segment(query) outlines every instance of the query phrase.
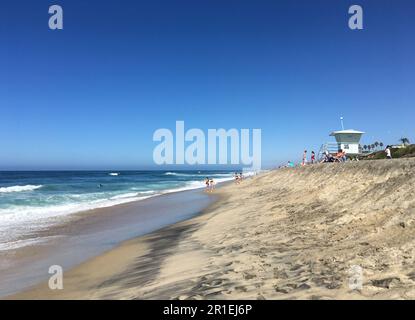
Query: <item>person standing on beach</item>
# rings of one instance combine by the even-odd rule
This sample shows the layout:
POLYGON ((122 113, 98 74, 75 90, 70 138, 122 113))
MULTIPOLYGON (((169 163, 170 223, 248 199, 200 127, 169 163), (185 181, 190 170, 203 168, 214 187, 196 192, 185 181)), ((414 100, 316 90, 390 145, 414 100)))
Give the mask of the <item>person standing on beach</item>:
POLYGON ((214 190, 214 184, 215 184, 213 179, 211 179, 209 180, 210 192, 213 192, 214 190))
POLYGON ((304 150, 302 164, 302 166, 305 166, 307 163, 307 150, 304 150))
POLYGON ((387 146, 385 150, 386 155, 387 159, 392 159, 392 157, 391 153, 390 146, 387 146))
POLYGON ((209 192, 210 186, 210 179, 207 177, 206 176, 205 182, 206 188, 206 192, 209 192))
POLYGON ((311 164, 314 164, 315 162, 315 153, 313 150, 311 153, 311 164))
POLYGON ((236 182, 234 183, 239 184, 240 180, 239 182, 239 176, 237 172, 236 171, 234 175, 235 181, 236 182))

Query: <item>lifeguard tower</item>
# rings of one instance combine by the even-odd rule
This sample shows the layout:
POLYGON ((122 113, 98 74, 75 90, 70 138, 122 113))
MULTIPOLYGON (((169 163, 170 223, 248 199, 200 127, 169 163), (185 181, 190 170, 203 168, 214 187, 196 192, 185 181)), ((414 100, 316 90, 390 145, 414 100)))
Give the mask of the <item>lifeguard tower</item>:
POLYGON ((362 136, 365 132, 359 131, 352 129, 344 130, 343 117, 341 117, 342 130, 330 132, 330 136, 335 137, 336 143, 326 143, 321 146, 319 153, 320 159, 324 154, 327 151, 332 154, 336 153, 340 149, 346 152, 346 155, 351 155, 355 156, 361 154, 362 150, 360 145, 360 141, 362 136))

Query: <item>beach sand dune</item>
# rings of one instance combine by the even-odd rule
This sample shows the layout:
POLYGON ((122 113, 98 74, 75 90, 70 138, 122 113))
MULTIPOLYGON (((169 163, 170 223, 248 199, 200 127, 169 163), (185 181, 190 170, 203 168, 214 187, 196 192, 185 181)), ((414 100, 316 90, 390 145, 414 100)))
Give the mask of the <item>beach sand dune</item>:
POLYGON ((229 185, 214 191, 222 197, 201 215, 142 237, 128 241, 112 251, 91 260, 66 273, 64 280, 65 290, 51 292, 45 283, 13 298, 80 299, 373 299, 415 299, 415 159, 352 162, 341 164, 324 164, 271 171, 244 181, 239 185, 229 185))

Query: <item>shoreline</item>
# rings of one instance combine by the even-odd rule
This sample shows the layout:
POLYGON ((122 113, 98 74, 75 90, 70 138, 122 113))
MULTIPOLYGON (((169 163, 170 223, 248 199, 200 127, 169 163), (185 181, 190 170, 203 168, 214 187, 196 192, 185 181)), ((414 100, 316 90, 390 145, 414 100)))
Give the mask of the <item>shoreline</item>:
MULTIPOLYGON (((205 208, 215 201, 215 194, 208 194, 199 188, 166 193, 145 199, 119 204, 113 206, 74 213, 68 217, 29 236, 36 239, 44 239, 20 248, 2 251, 0 253, 1 262, 0 267, 1 274, 0 281, 0 297, 5 297, 10 294, 27 290, 49 277, 47 266, 56 264, 63 266, 64 270, 73 268, 116 247, 123 242, 149 233, 164 227, 197 215, 205 208), (60 254, 56 251, 74 251, 74 255, 60 254)), ((228 183, 224 182, 220 185, 228 183)))
MULTIPOLYGON (((122 193, 116 196, 100 200, 92 205, 87 204, 83 202, 79 202, 76 207, 64 213, 58 211, 50 216, 43 216, 40 212, 40 216, 32 219, 22 220, 21 224, 9 224, 9 229, 2 230, 6 234, 10 233, 14 236, 4 239, 0 239, 0 252, 9 250, 18 249, 26 246, 26 240, 29 245, 34 243, 35 238, 31 236, 32 231, 39 231, 39 233, 43 230, 48 229, 52 229, 69 221, 78 219, 78 218, 101 209, 106 209, 136 203, 140 201, 145 201, 149 199, 156 198, 171 194, 177 194, 182 192, 204 190, 205 186, 203 181, 190 180, 186 182, 187 184, 183 186, 157 190, 150 190, 151 194, 147 194, 148 191, 142 192, 141 191, 122 193), (15 236, 16 230, 20 231, 15 236), (24 229, 31 229, 29 232, 24 229), (32 227, 36 226, 37 230, 32 227), (12 232, 8 231, 15 230, 12 232)), ((29 189, 40 189, 44 185, 27 185, 23 186, 15 186, 7 188, 18 188, 32 187, 29 189)), ((218 186, 233 180, 233 178, 229 177, 227 178, 219 178, 218 186)), ((46 213, 51 209, 46 206, 46 213)), ((165 172, 165 174, 174 174, 170 172, 165 172)), ((6 225, 7 228, 7 220, 6 225)))
MULTIPOLYGON (((196 231, 205 222, 205 216, 210 214, 212 210, 216 209, 221 200, 225 199, 225 196, 215 194, 216 200, 211 202, 210 205, 191 218, 163 227, 147 234, 123 241, 114 248, 107 251, 86 261, 71 269, 66 273, 64 283, 64 291, 51 291, 46 282, 41 283, 15 294, 3 297, 4 300, 15 299, 21 300, 62 299, 97 299, 89 290, 90 286, 104 287, 120 281, 132 284, 142 281, 148 282, 156 278, 160 272, 160 268, 164 259, 171 255, 181 239, 196 231), (125 268, 132 265, 139 270, 131 274, 125 272, 125 268), (91 279, 87 273, 93 273, 95 274, 91 279), (82 288, 87 291, 79 295, 82 288), (112 261, 116 261, 116 263, 108 263, 112 261), (96 271, 99 265, 99 272, 96 271), (131 254, 134 250, 135 254, 131 254)), ((170 294, 174 293, 175 289, 173 287, 170 294)))
POLYGON ((413 236, 415 229, 415 200, 413 187, 415 183, 415 159, 403 159, 333 164, 318 164, 304 167, 275 170, 244 181, 241 185, 231 184, 220 188, 220 198, 197 216, 123 243, 115 248, 68 271, 64 276, 64 290, 50 291, 46 283, 7 298, 12 299, 415 299, 415 240, 413 236), (357 266, 361 268, 359 289, 350 286, 350 271, 357 266))

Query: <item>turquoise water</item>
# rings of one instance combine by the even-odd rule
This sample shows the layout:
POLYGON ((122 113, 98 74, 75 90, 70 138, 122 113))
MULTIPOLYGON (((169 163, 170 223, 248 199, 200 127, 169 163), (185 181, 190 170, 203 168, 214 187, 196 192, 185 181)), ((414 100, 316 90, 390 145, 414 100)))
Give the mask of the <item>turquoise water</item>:
POLYGON ((18 246, 20 236, 58 222, 74 213, 99 208, 140 200, 172 192, 199 188, 203 188, 205 176, 212 178, 217 182, 232 180, 232 173, 228 172, 188 171, 178 171, 172 172, 158 171, 37 171, 35 172, 0 172, 0 250, 6 250, 18 246))

